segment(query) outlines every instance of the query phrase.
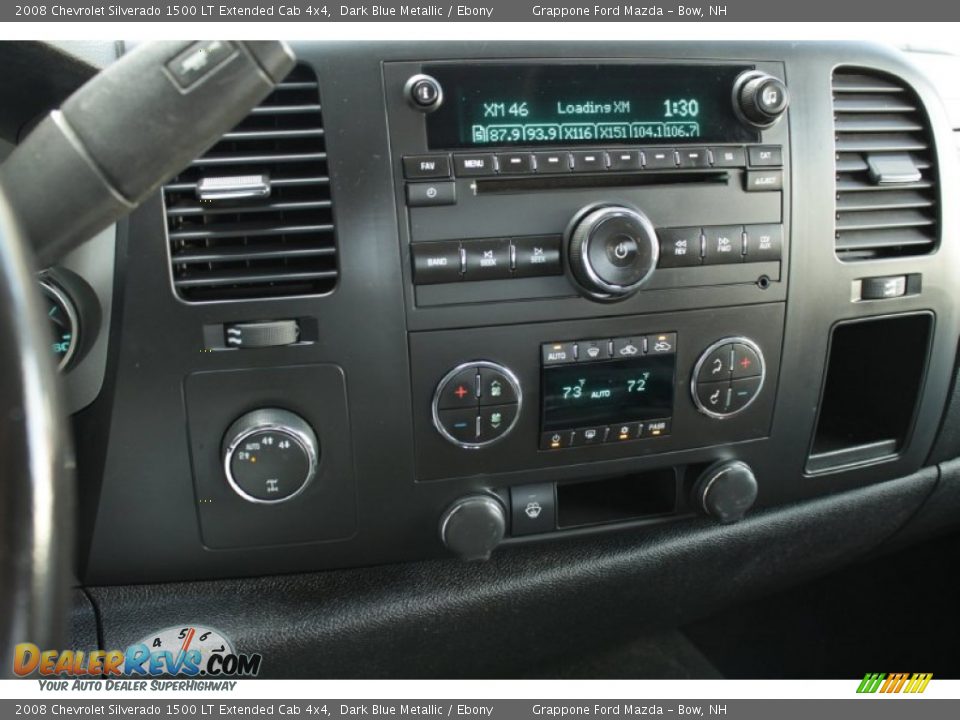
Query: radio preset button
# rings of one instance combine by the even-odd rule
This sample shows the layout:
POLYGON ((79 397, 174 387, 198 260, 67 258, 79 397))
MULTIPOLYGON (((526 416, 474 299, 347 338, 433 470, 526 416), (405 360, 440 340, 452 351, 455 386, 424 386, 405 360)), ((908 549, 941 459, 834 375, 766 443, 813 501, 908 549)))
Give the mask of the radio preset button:
POLYGON ((743 261, 742 251, 743 245, 743 226, 714 226, 704 228, 703 232, 705 240, 704 247, 705 251, 704 258, 704 265, 718 264, 739 263, 743 261))
POLYGON ((539 152, 534 154, 536 165, 536 171, 543 174, 556 173, 566 173, 571 171, 571 162, 569 154, 565 152, 539 152))
POLYGON ((758 354, 750 347, 741 343, 735 343, 732 349, 732 378, 736 379, 762 375, 763 368, 758 354))
POLYGON ((645 339, 647 354, 659 355, 663 355, 675 353, 676 349, 677 333, 658 333, 660 334, 648 335, 645 339))
POLYGON ((777 191, 782 190, 783 184, 783 170, 751 170, 746 172, 745 181, 745 189, 749 192, 777 191))
POLYGON ((638 150, 609 150, 607 154, 609 163, 609 169, 616 171, 633 171, 642 169, 643 164, 642 159, 642 153, 638 150))
POLYGON ((420 207, 450 205, 456 204, 456 185, 453 181, 432 183, 426 182, 408 183, 406 187, 407 203, 409 207, 420 207))
POLYGON ((685 267, 699 266, 701 262, 701 228, 669 228, 657 230, 660 243, 660 254, 658 266, 662 268, 685 267))
POLYGON ((581 173, 588 172, 598 172, 605 171, 607 167, 606 156, 605 152, 601 151, 577 151, 571 153, 572 167, 573 172, 581 173))
POLYGON ((531 277, 555 275, 562 274, 561 251, 561 238, 558 236, 548 237, 512 238, 514 269, 515 277, 531 277))
POLYGON ((465 252, 465 279, 471 281, 509 278, 511 274, 510 263, 510 242, 506 239, 495 239, 463 242, 462 246, 465 252))
POLYGON ((690 148, 678 150, 679 167, 686 169, 710 168, 710 160, 708 152, 705 148, 690 148))
POLYGON ((417 285, 456 282, 460 280, 460 243, 454 242, 441 242, 419 243, 412 245, 412 252, 414 271, 414 281, 417 285))
POLYGON ((418 155, 416 156, 404 156, 403 161, 404 174, 406 178, 415 179, 442 178, 450 177, 450 160, 448 155, 418 155))
POLYGON ((782 257, 783 231, 782 225, 776 224, 768 224, 764 225, 749 225, 745 227, 746 240, 745 245, 746 262, 780 261, 782 257))
POLYGON ((541 346, 542 354, 542 361, 543 365, 549 365, 571 363, 576 361, 576 344, 571 342, 545 344, 541 346))
POLYGON ((740 411, 752 402, 758 394, 763 380, 764 379, 760 376, 740 379, 736 379, 731 382, 731 388, 730 399, 727 412, 731 414, 740 411))
POLYGON ((643 151, 644 164, 644 168, 649 170, 666 169, 674 169, 677 165, 677 155, 675 150, 671 148, 648 148, 643 151))
POLYGON ((512 384, 503 372, 493 368, 481 367, 479 371, 479 387, 480 391, 479 402, 481 406, 516 403, 518 399, 512 384))
POLYGON ((743 147, 715 147, 710 149, 713 166, 719 168, 743 168, 746 163, 745 152, 743 147))
POLYGON ((533 156, 529 153, 507 153, 497 155, 497 162, 500 174, 523 174, 533 172, 534 168, 533 156))
POLYGON ((491 152, 483 154, 459 154, 454 156, 454 160, 455 174, 460 177, 471 176, 488 176, 496 174, 496 170, 494 156, 491 152))
POLYGON ((733 344, 725 344, 711 351, 704 359, 701 364, 699 372, 696 379, 698 383, 716 382, 728 379, 731 373, 733 357, 733 344))

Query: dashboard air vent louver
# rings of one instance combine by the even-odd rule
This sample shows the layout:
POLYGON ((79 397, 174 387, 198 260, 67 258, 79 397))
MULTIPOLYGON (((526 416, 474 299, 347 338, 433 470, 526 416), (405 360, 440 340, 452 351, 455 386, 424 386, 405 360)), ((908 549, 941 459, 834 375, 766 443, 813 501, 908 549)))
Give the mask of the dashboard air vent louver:
POLYGON ((934 149, 928 119, 917 94, 898 78, 870 70, 855 68, 840 68, 835 71, 832 78, 836 160, 836 206, 835 249, 842 262, 927 254, 935 249, 938 237, 937 178, 934 149))
POLYGON ((278 88, 241 123, 163 188, 174 285, 178 296, 189 301, 229 300, 327 293, 333 290, 338 278, 332 200, 317 78, 310 68, 298 65, 278 88))

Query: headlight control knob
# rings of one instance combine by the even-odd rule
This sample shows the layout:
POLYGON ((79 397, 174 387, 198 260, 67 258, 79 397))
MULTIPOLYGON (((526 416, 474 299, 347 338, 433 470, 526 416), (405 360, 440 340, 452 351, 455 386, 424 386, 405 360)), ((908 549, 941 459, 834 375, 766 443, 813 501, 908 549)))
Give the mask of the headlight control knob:
POLYGON ((740 520, 753 505, 757 497, 758 487, 756 479, 750 467, 742 461, 725 461, 713 465, 706 469, 697 480, 693 492, 693 504, 720 523, 731 523, 740 520))
POLYGON ((734 105, 739 114, 751 125, 762 128, 771 126, 785 113, 789 104, 789 93, 784 83, 777 77, 758 71, 747 71, 739 76, 734 85, 734 105))
POLYGON ((568 231, 568 258, 572 277, 589 297, 608 300, 624 298, 638 290, 651 276, 659 258, 659 243, 653 224, 642 212, 627 207, 613 205, 587 208, 576 216, 568 231))
POLYGON ((460 498, 443 513, 440 523, 440 534, 442 542, 452 552, 465 561, 487 560, 503 538, 506 531, 506 513, 501 502, 490 495, 476 494, 460 498))
POLYGON ((290 500, 304 491, 316 475, 320 454, 319 444, 312 428, 303 418, 284 409, 267 408, 250 412, 237 419, 226 432, 222 447, 225 476, 232 489, 243 499, 257 504, 275 504, 290 500))

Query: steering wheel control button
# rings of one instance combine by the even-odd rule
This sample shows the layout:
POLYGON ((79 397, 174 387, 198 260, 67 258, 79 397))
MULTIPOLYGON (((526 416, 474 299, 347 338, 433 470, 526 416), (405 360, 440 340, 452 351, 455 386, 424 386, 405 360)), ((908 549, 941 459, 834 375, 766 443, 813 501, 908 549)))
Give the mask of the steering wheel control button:
POLYGON ((416 156, 404 156, 403 161, 404 176, 409 179, 445 178, 450 176, 450 159, 448 155, 418 155, 416 156))
POLYGON ((559 342, 541 345, 542 365, 550 365, 571 363, 577 361, 577 344, 572 342, 559 342))
POLYGON ((457 203, 456 184, 452 181, 431 183, 427 182, 408 183, 406 187, 407 205, 411 207, 422 207, 452 205, 457 203))
POLYGON ((587 294, 599 299, 615 299, 628 296, 640 288, 649 278, 657 265, 660 247, 654 227, 646 216, 638 211, 620 206, 602 206, 582 213, 572 225, 568 239, 568 256, 573 277, 587 294))
POLYGON ((461 278, 461 261, 460 244, 456 242, 443 241, 439 242, 417 243, 412 245, 412 255, 414 274, 414 282, 419 285, 458 282, 461 278))
POLYGON ((477 405, 478 369, 470 367, 458 372, 441 387, 438 396, 438 409, 465 408, 475 408, 477 405))
POLYGON ((511 432, 517 421, 522 401, 522 395, 519 382, 513 373, 503 366, 487 361, 477 361, 459 366, 450 371, 440 382, 435 390, 431 406, 434 427, 446 440, 464 449, 475 449, 484 447, 501 439, 511 432))
POLYGON ((497 369, 484 367, 479 370, 479 386, 480 390, 479 401, 481 406, 490 405, 501 405, 507 403, 516 403, 518 399, 513 385, 510 380, 504 373, 497 369))
POLYGON ((562 239, 558 236, 547 236, 545 237, 513 238, 511 242, 512 246, 514 276, 519 278, 557 275, 562 274, 561 245, 562 239))
POLYGON ((754 401, 761 390, 765 377, 764 359, 760 348, 749 338, 733 337, 718 341, 705 350, 695 365, 691 385, 691 392, 694 403, 701 412, 714 419, 724 419, 740 413, 754 401))
POLYGON ((519 536, 551 532, 556 529, 556 514, 555 489, 552 483, 539 484, 514 487, 510 488, 511 511, 511 528, 513 536, 519 536))
POLYGON ((743 245, 743 226, 715 226, 703 228, 704 240, 704 265, 738 263, 743 261, 742 251, 743 245))
POLYGON ((730 399, 727 411, 730 414, 738 412, 751 404, 758 394, 762 383, 762 378, 759 376, 733 380, 731 383, 731 390, 730 399))
POLYGON ((443 100, 443 94, 442 87, 436 79, 428 75, 418 74, 409 78, 405 86, 405 93, 411 105, 416 109, 422 112, 431 112, 439 108, 443 100))
POLYGON ((289 500, 302 492, 315 477, 319 459, 319 446, 314 431, 305 420, 291 412, 280 409, 262 409, 244 415, 230 426, 223 442, 223 461, 227 481, 236 493, 249 502, 264 504, 274 504, 289 500))
POLYGON ((762 373, 762 366, 757 352, 747 345, 741 343, 737 343, 732 346, 733 350, 732 357, 732 373, 731 377, 735 379, 757 376, 762 373))
POLYGON ((781 167, 783 163, 782 160, 782 148, 779 146, 750 146, 748 149, 749 162, 751 166, 758 167, 781 167))
POLYGON ((468 241, 461 244, 465 254, 466 271, 464 276, 468 280, 484 280, 503 279, 511 277, 510 260, 511 256, 509 239, 497 239, 495 240, 486 240, 468 241))
POLYGON ((745 227, 745 258, 747 262, 779 261, 782 257, 783 231, 783 226, 778 224, 767 224, 763 225, 749 225, 745 227))
POLYGON ((487 560, 505 536, 507 516, 502 504, 498 499, 491 496, 478 494, 459 499, 444 512, 440 520, 440 538, 446 548, 462 559, 468 561, 487 560))
POLYGON ((660 249, 658 267, 663 268, 686 267, 700 266, 701 262, 701 228, 674 228, 658 230, 660 249))
POLYGON ((675 353, 676 349, 677 333, 661 333, 658 334, 646 336, 645 341, 647 354, 656 355, 666 355, 675 353))

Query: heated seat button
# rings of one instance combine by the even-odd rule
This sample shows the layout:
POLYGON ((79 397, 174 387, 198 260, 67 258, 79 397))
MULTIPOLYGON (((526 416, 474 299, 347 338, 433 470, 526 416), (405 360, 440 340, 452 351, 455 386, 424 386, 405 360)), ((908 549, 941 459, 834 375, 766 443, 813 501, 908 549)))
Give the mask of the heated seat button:
POLYGON ((756 376, 762 374, 762 367, 760 359, 755 351, 751 348, 744 344, 736 343, 733 347, 732 378, 736 379, 756 376))
POLYGON ((725 344, 715 349, 703 360, 698 373, 697 378, 697 383, 714 382, 729 379, 731 372, 731 368, 733 349, 733 344, 725 344))
POLYGON ((479 412, 479 442, 489 442, 502 436, 510 429, 517 415, 518 407, 516 403, 480 407, 479 412))
POLYGON ((556 529, 556 519, 554 485, 550 483, 512 487, 510 491, 512 512, 512 532, 513 536, 550 532, 556 529))
POLYGON ((476 367, 462 370, 447 382, 441 389, 438 398, 438 407, 442 409, 477 407, 477 390, 478 384, 476 367))
POLYGON ((478 441, 478 417, 476 408, 463 408, 459 409, 438 410, 438 419, 441 426, 447 434, 457 442, 473 444, 478 441))
POLYGON ((466 269, 464 278, 471 281, 509 278, 511 274, 510 265, 510 242, 505 239, 494 239, 496 240, 466 241, 461 245, 465 251, 466 269))
POLYGON ((517 403, 518 399, 512 382, 501 371, 483 366, 480 370, 480 402, 481 406, 513 403, 517 403))
POLYGON ((761 376, 733 380, 730 385, 731 389, 729 405, 727 411, 731 414, 741 410, 753 401, 759 392, 763 379, 761 376))
POLYGON ((701 262, 701 228, 670 228, 657 230, 660 244, 659 267, 664 268, 698 266, 701 262))
POLYGON ((414 271, 414 281, 417 285, 455 282, 460 281, 460 243, 445 241, 443 242, 417 243, 412 246, 412 252, 414 271))
POLYGON ((704 228, 704 265, 738 263, 742 262, 743 232, 742 226, 713 226, 704 228))
POLYGON ((730 382, 699 382, 696 386, 696 395, 699 403, 702 408, 712 413, 723 414, 727 412, 729 404, 730 388, 730 382))
POLYGON ((544 237, 515 238, 511 241, 513 248, 514 276, 519 277, 531 277, 555 275, 562 274, 561 251, 561 239, 558 235, 544 237))

